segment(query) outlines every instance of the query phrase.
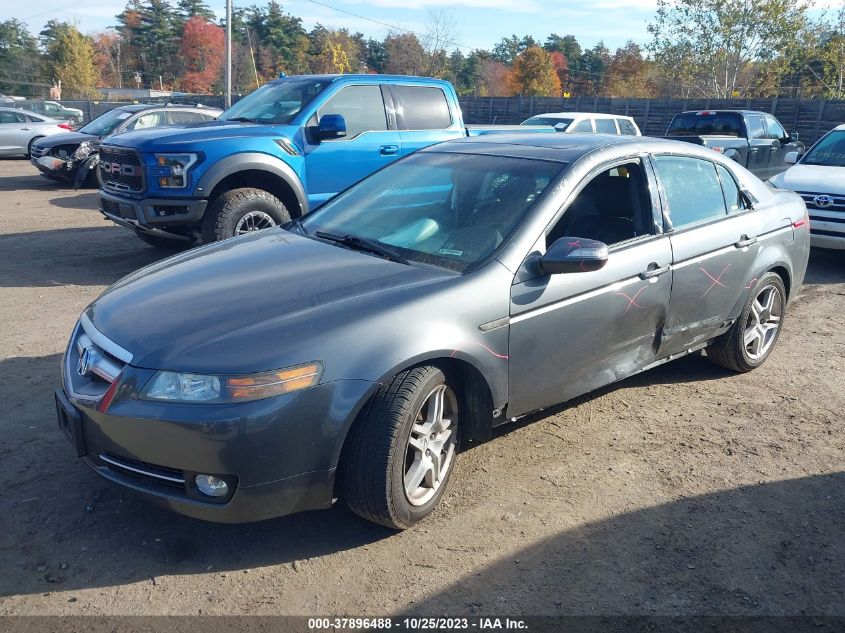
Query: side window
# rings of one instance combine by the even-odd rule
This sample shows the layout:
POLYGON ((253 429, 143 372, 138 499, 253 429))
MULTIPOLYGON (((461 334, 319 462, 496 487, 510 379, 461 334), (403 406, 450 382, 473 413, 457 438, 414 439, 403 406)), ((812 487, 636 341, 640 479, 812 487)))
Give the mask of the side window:
POLYGON ((346 139, 351 139, 367 131, 374 131, 387 130, 387 123, 384 104, 380 86, 376 85, 346 86, 331 97, 319 110, 319 117, 328 114, 339 114, 344 117, 347 127, 347 134, 346 139))
POLYGON ((45 113, 50 114, 59 112, 59 108, 55 105, 51 103, 46 103, 44 107, 45 107, 45 113))
POLYGON ((45 119, 44 118, 32 115, 29 115, 26 117, 28 121, 34 122, 41 123, 45 121, 45 119))
POLYGON ((612 134, 616 135, 618 132, 616 127, 615 120, 611 118, 595 118, 595 124, 596 132, 599 133, 612 134))
POLYGON ((574 125, 569 131, 576 133, 593 133, 593 125, 591 119, 583 119, 574 125))
POLYGON ((27 118, 23 114, 15 112, 7 111, 2 111, 0 114, 0 123, 10 124, 26 122, 27 118))
POLYGON ((766 132, 763 123, 762 117, 758 115, 747 115, 746 120, 748 131, 748 137, 752 139, 762 139, 766 137, 766 132))
POLYGON ((772 139, 783 139, 788 136, 783 128, 774 117, 766 116, 765 118, 767 130, 767 138, 772 139))
POLYGON ((170 111, 168 114, 169 124, 181 124, 198 123, 207 120, 201 113, 186 111, 170 111))
POLYGON ((450 127, 452 122, 445 94, 442 89, 435 87, 391 85, 391 90, 400 119, 402 123, 401 128, 407 130, 421 130, 446 129, 450 127))
POLYGON ((638 162, 630 162, 613 167, 593 176, 568 207, 553 228, 547 233, 546 242, 548 246, 561 237, 573 237, 593 239, 611 245, 652 233, 652 206, 642 165, 638 162))
POLYGON ((746 206, 738 185, 735 179, 728 169, 721 165, 717 165, 717 170, 721 184, 728 213, 734 213, 743 210, 746 206))
POLYGON ((654 160, 657 173, 663 186, 669 208, 669 215, 673 228, 677 229, 727 216, 727 211, 715 164, 709 161, 696 158, 672 156, 656 156, 654 160))
POLYGON ((163 111, 154 111, 152 112, 144 113, 131 122, 125 127, 124 131, 137 130, 152 128, 164 125, 166 125, 166 113, 163 111))
POLYGON ((637 136, 637 131, 635 127, 632 122, 627 119, 620 119, 622 118, 616 120, 620 130, 620 134, 625 135, 630 135, 637 136))

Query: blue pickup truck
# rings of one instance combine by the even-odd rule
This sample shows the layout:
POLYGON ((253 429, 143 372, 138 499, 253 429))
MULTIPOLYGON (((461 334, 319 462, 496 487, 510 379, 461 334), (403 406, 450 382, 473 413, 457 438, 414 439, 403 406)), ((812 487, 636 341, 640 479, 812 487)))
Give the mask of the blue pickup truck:
MULTIPOLYGON (((315 75, 283 78, 266 84, 231 107, 212 123, 146 130, 113 136, 100 147, 100 209, 107 218, 136 232, 143 241, 159 247, 172 246, 180 241, 209 242, 285 223, 308 212, 357 181, 397 159, 429 145, 464 136, 527 129, 519 126, 480 127, 470 130, 464 126, 455 91, 449 82, 429 78, 375 75, 315 75)), ((542 126, 535 131, 554 132, 553 128, 542 126)))

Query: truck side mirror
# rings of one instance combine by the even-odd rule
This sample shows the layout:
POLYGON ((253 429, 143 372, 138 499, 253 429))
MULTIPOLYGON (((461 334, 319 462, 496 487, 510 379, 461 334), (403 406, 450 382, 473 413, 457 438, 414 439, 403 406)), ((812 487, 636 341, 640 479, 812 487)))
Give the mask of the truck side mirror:
POLYGON ((319 118, 316 135, 319 140, 325 140, 341 138, 345 137, 347 132, 346 122, 343 116, 339 114, 326 114, 319 118))
POLYGON ((799 135, 797 131, 794 131, 789 134, 789 138, 791 142, 798 142, 799 140, 799 135))
POLYGON ((561 237, 551 244, 539 261, 540 270, 545 274, 573 273, 578 272, 589 272, 599 270, 608 262, 608 246, 601 242, 589 239, 573 237, 561 237))

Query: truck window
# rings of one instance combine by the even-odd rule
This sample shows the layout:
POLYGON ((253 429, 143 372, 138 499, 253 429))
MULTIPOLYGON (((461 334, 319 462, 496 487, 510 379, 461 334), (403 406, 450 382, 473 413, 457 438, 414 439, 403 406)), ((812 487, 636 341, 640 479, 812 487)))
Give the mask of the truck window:
POLYGON ((591 119, 583 119, 577 123, 567 131, 570 131, 574 133, 593 133, 593 127, 591 119))
POLYGON ((186 124, 203 122, 209 119, 202 114, 197 112, 185 111, 170 111, 168 114, 170 124, 186 124))
POLYGON ((702 135, 713 135, 742 137, 743 126, 741 114, 734 112, 708 112, 694 112, 682 113, 674 117, 667 132, 667 136, 702 135))
POLYGON ((674 230, 726 216, 727 212, 721 185, 714 164, 709 161, 689 157, 667 156, 656 156, 654 160, 657 173, 663 186, 669 208, 669 214, 674 230))
POLYGON ((632 122, 627 119, 618 118, 620 119, 616 119, 618 126, 619 126, 620 134, 625 135, 632 135, 636 136, 637 132, 635 127, 632 122))
POLYGON ((595 124, 596 132, 599 133, 612 134, 616 135, 618 133, 614 119, 606 118, 595 118, 595 124))
POLYGON ((139 130, 162 126, 167 124, 165 111, 154 111, 140 115, 134 120, 128 123, 123 131, 139 130))
POLYGON ((766 133, 762 118, 760 115, 747 115, 746 120, 748 131, 748 138, 753 139, 762 139, 766 137, 766 133))
POLYGON ((767 115, 765 118, 768 139, 783 139, 788 137, 787 133, 775 118, 767 115))
POLYGON ((446 129, 450 127, 452 122, 445 94, 442 89, 436 87, 392 85, 391 92, 394 98, 401 130, 419 130, 446 129))
POLYGON ((319 117, 328 114, 338 114, 343 116, 346 122, 347 130, 346 139, 351 139, 367 131, 377 131, 388 130, 384 104, 381 92, 380 85, 359 85, 344 87, 332 96, 319 110, 319 117))

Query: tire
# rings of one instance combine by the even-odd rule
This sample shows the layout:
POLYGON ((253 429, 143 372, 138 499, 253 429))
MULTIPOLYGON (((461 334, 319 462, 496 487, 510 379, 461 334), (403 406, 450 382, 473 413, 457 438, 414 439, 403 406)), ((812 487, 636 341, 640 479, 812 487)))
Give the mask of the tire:
POLYGON ((398 530, 409 528, 429 515, 438 504, 446 488, 455 462, 460 415, 458 398, 441 370, 432 366, 420 366, 400 373, 387 384, 383 385, 367 404, 349 432, 338 471, 340 496, 351 510, 365 519, 398 530), (412 471, 418 475, 423 471, 425 476, 416 487, 407 479, 412 471), (434 414, 436 395, 442 403, 439 417, 434 414), (410 444, 413 432, 414 445, 410 444))
POLYGON ((223 193, 214 200, 206 211, 202 225, 202 236, 205 243, 226 239, 244 233, 280 225, 290 221, 290 215, 284 204, 269 192, 254 188, 240 188, 223 193))
POLYGON ((748 372, 763 364, 774 348, 783 327, 787 296, 783 280, 778 274, 769 271, 757 281, 750 293, 740 316, 727 333, 712 343, 707 349, 707 356, 716 364, 736 372, 748 372))
POLYGON ((187 247, 190 243, 186 241, 178 239, 174 239, 146 233, 139 231, 135 231, 137 237, 147 244, 162 250, 172 251, 181 250, 187 247))
POLYGON ((44 138, 43 136, 39 136, 37 137, 33 137, 29 142, 27 147, 27 151, 25 156, 27 159, 31 158, 31 152, 32 146, 36 141, 42 139, 40 138, 44 138))

